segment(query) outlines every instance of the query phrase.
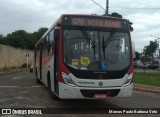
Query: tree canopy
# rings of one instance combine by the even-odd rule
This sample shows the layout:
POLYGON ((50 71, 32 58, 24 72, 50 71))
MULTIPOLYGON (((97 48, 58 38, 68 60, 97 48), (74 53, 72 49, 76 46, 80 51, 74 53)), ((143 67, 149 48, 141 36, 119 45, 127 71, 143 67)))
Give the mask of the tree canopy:
POLYGON ((136 56, 135 60, 140 60, 140 54, 142 54, 136 51, 135 52, 136 56))
POLYGON ((34 48, 35 43, 37 42, 48 29, 48 28, 43 27, 41 28, 37 31, 32 33, 29 33, 24 30, 18 30, 16 31, 11 33, 4 37, 3 35, 0 35, 0 44, 9 45, 14 47, 18 47, 24 49, 28 49, 33 50, 34 48))
POLYGON ((158 43, 155 39, 155 41, 150 41, 149 45, 145 46, 143 50, 145 54, 146 57, 153 57, 153 55, 156 51, 158 47, 158 43))
MULTIPOLYGON (((123 18, 124 17, 120 14, 116 12, 114 12, 109 15, 113 17, 123 18)), ((130 29, 131 33, 134 29, 132 26, 134 24, 130 21, 129 20, 130 29)))
POLYGON ((1 33, 0 35, 0 39, 3 39, 3 35, 1 33))

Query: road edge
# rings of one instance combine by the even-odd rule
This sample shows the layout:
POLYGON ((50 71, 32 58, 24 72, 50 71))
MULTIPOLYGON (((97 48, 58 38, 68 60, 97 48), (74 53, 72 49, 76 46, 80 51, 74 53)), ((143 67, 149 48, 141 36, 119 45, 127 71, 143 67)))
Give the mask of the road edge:
POLYGON ((141 88, 134 87, 136 88, 133 88, 133 90, 145 92, 151 93, 160 94, 160 91, 158 90, 153 90, 141 88))

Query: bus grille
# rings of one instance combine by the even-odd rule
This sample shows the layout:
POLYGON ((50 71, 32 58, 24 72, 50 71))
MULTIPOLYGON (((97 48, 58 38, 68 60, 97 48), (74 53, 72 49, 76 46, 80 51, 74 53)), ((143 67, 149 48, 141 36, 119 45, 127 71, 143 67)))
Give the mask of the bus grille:
POLYGON ((127 72, 121 72, 115 73, 117 72, 111 73, 113 72, 105 73, 85 73, 81 72, 83 73, 79 72, 80 73, 76 72, 71 72, 74 73, 72 74, 76 76, 75 77, 82 79, 118 79, 123 78, 126 73, 127 72))
POLYGON ((81 91, 80 89, 81 94, 85 97, 89 98, 93 98, 95 94, 106 94, 108 96, 113 97, 117 96, 120 91, 120 89, 116 89, 102 90, 86 90, 82 89, 81 91))

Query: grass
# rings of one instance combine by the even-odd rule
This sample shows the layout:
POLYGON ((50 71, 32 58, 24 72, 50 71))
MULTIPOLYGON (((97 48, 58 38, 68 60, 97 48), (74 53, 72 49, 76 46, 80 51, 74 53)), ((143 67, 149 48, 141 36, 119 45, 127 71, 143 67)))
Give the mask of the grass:
POLYGON ((143 84, 155 86, 159 86, 160 88, 160 73, 144 73, 146 74, 142 73, 136 72, 134 74, 134 83, 143 84))

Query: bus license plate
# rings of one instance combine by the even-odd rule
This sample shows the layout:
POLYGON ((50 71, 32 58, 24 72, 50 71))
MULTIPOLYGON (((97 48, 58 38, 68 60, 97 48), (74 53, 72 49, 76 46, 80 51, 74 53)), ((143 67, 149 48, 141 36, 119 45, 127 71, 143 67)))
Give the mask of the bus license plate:
POLYGON ((96 99, 106 99, 107 97, 107 95, 105 94, 95 94, 94 97, 96 99))

